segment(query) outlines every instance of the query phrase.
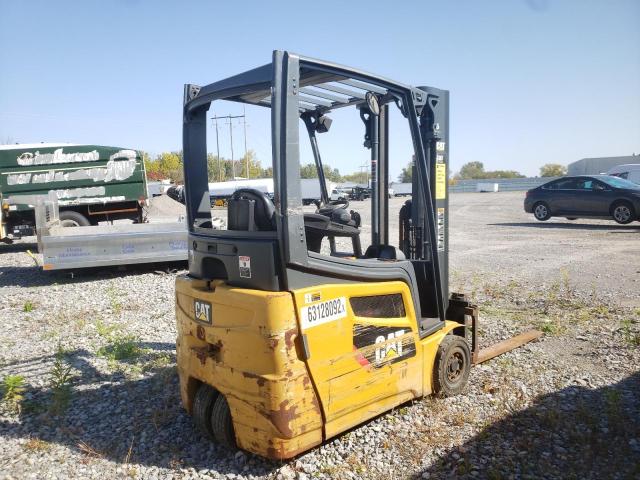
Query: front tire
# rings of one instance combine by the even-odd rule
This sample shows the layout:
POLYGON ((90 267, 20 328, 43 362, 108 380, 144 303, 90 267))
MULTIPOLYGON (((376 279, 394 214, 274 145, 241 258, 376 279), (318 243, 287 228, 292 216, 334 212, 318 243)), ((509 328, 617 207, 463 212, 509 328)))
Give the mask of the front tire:
POLYGON ((446 397, 460 394, 466 385, 470 371, 471 361, 471 354, 467 341, 462 337, 451 335, 447 335, 439 345, 434 365, 433 380, 433 390, 435 394, 446 397))
POLYGON ((533 207, 533 213, 535 218, 540 221, 545 221, 551 218, 551 214, 550 210, 548 206, 545 202, 537 202, 533 207))
POLYGON ((615 203, 612 207, 611 213, 614 220, 619 224, 628 224, 632 222, 635 218, 635 212, 633 206, 629 203, 624 201, 615 203))

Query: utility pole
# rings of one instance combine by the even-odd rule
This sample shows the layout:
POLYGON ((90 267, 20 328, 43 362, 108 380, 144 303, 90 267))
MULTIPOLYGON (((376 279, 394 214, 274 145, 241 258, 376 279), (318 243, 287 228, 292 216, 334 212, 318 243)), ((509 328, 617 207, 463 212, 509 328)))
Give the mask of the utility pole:
POLYGON ((361 174, 362 174, 366 177, 365 179, 366 187, 368 188, 370 187, 369 182, 370 165, 368 164, 364 164, 359 167, 360 169, 361 174))
POLYGON ((246 176, 248 180, 250 177, 249 160, 247 152, 247 134, 246 113, 246 107, 243 103, 243 114, 242 119, 243 117, 244 135, 244 148, 245 152, 246 170, 246 176))
POLYGON ((219 181, 222 181, 221 156, 220 158, 219 141, 218 123, 217 121, 218 117, 212 117, 212 120, 214 120, 215 127, 216 133, 216 142, 217 156, 219 172, 219 181))
MULTIPOLYGON (((215 116, 210 118, 215 121, 214 122, 216 130, 216 137, 217 151, 219 166, 220 176, 222 181, 222 170, 220 166, 220 162, 221 162, 219 149, 218 134, 218 125, 217 120, 223 118, 227 120, 229 125, 230 141, 231 151, 232 173, 233 178, 235 178, 235 165, 234 158, 232 124, 232 119, 239 118, 245 118, 245 115, 239 115, 233 116, 229 114, 224 116, 215 116)), ((245 128, 245 151, 246 149, 246 126, 245 128)))
POLYGON ((232 165, 232 179, 235 180, 236 176, 235 168, 234 155, 233 144, 232 123, 232 118, 230 114, 229 113, 228 120, 230 136, 231 159, 232 165))

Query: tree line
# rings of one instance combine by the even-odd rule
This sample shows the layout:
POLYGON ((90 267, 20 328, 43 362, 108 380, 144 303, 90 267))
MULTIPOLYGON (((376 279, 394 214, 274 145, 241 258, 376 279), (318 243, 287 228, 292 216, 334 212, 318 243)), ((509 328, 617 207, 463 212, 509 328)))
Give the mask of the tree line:
MULTIPOLYGON (((246 178, 269 178, 273 176, 272 167, 263 167, 253 150, 249 150, 245 156, 233 160, 211 154, 207 154, 207 164, 208 178, 210 182, 227 181, 237 177, 246 178)), ((147 178, 152 181, 166 179, 179 184, 184 182, 182 150, 174 152, 164 152, 153 158, 146 152, 142 153, 147 174, 147 178)), ((486 171, 482 162, 475 161, 464 164, 459 171, 453 175, 452 180, 524 178, 526 176, 514 170, 504 170, 486 171)), ((342 175, 339 170, 328 165, 323 165, 324 175, 327 180, 338 183, 346 181, 363 184, 367 184, 369 177, 369 173, 364 171, 342 175)), ((540 169, 540 177, 553 177, 567 175, 567 168, 559 164, 545 164, 540 169)), ((300 171, 301 178, 305 179, 318 177, 315 164, 306 164, 301 166, 300 171)), ((408 183, 412 181, 412 162, 401 170, 398 181, 408 183)))
MULTIPOLYGON (((246 155, 234 160, 217 156, 211 153, 207 155, 208 182, 228 181, 238 177, 245 178, 269 178, 273 176, 273 170, 271 166, 264 168, 253 150, 249 150, 246 155)), ((173 152, 163 152, 153 158, 146 152, 142 153, 148 180, 155 181, 168 179, 175 183, 180 184, 184 182, 182 150, 173 152)), ((328 165, 323 165, 325 177, 328 181, 338 182, 351 181, 357 183, 366 183, 368 179, 368 172, 357 172, 350 174, 342 175, 339 170, 328 165)), ((315 164, 305 164, 300 167, 300 176, 305 179, 318 177, 315 164)))
MULTIPOLYGON (((211 153, 207 155, 207 166, 208 180, 211 182, 231 180, 236 177, 249 178, 260 178, 271 177, 273 173, 271 167, 263 168, 254 151, 250 149, 245 156, 233 160, 217 156, 211 153)), ((153 158, 146 152, 142 154, 148 179, 154 181, 168 179, 175 183, 180 184, 184 182, 183 163, 182 151, 164 152, 153 158)))

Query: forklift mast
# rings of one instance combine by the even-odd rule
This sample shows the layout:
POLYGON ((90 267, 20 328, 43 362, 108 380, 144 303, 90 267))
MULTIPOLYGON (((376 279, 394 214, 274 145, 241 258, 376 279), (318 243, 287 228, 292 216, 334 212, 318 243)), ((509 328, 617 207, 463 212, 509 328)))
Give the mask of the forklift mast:
POLYGON ((282 51, 274 51, 271 63, 203 87, 187 84, 184 91, 183 142, 186 200, 189 231, 189 270, 192 277, 208 280, 221 279, 233 286, 263 290, 284 291, 326 283, 372 282, 399 280, 409 284, 420 321, 420 336, 426 335, 440 328, 444 322, 448 304, 448 118, 449 100, 447 91, 429 87, 413 87, 359 70, 282 51), (215 100, 227 100, 271 108, 272 151, 274 178, 274 200, 271 204, 249 192, 231 201, 228 230, 212 230, 206 164, 206 112, 215 100), (371 246, 363 256, 359 250, 359 221, 331 205, 326 186, 316 135, 328 130, 332 120, 326 115, 337 108, 356 107, 365 126, 365 146, 370 150, 371 172, 371 246), (412 198, 402 209, 400 215, 400 249, 406 260, 372 262, 389 244, 389 108, 399 108, 411 131, 414 153, 412 198), (304 122, 310 140, 321 188, 321 216, 303 212, 300 183, 299 120, 304 122), (348 236, 353 239, 355 257, 323 256, 311 246, 317 244, 311 232, 329 237, 333 253, 336 236, 348 236))

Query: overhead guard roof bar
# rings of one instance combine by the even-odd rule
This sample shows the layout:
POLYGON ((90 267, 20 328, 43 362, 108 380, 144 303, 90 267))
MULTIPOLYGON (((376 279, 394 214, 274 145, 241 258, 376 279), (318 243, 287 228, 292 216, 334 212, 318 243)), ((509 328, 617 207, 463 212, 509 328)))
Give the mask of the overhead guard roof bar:
POLYGON ((336 93, 340 93, 350 97, 358 98, 364 100, 366 95, 363 93, 357 92, 338 86, 326 84, 319 84, 314 86, 318 88, 331 91, 336 93))
POLYGON ((321 91, 317 90, 318 85, 314 85, 310 87, 304 87, 300 88, 300 92, 304 93, 308 95, 314 96, 330 100, 333 102, 341 103, 349 100, 348 98, 342 97, 321 91))
POLYGON ((385 95, 387 94, 387 90, 383 88, 363 82, 355 80, 349 79, 344 80, 339 80, 336 82, 342 84, 347 85, 364 90, 385 95))

